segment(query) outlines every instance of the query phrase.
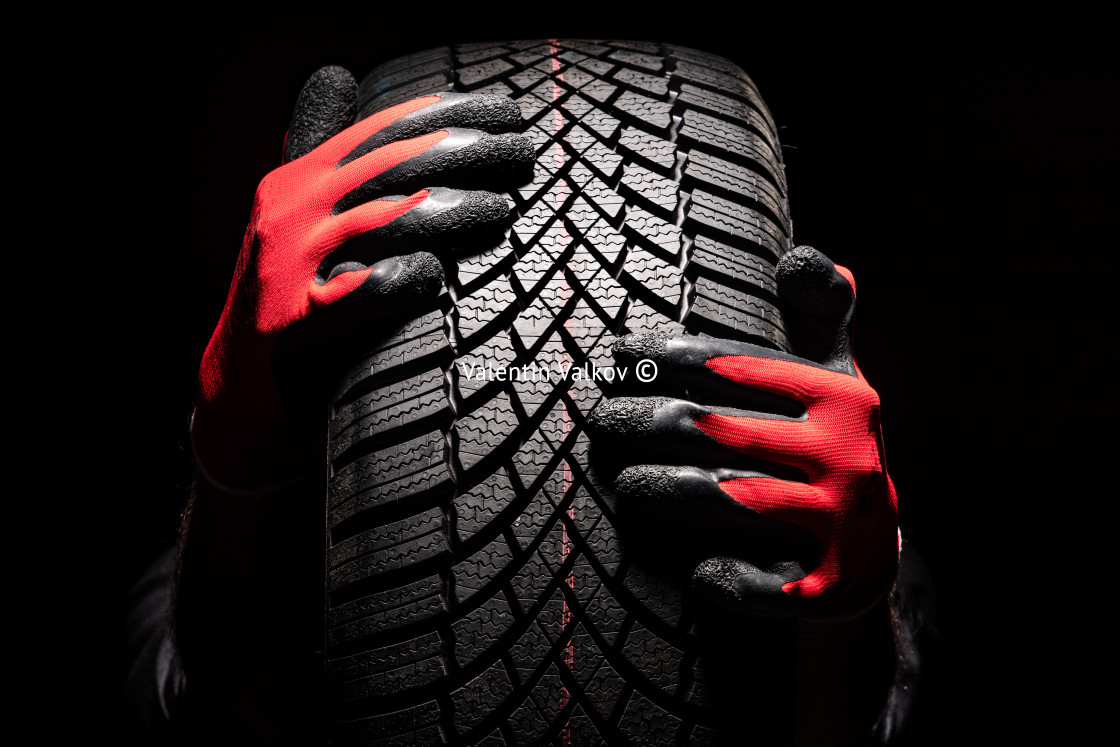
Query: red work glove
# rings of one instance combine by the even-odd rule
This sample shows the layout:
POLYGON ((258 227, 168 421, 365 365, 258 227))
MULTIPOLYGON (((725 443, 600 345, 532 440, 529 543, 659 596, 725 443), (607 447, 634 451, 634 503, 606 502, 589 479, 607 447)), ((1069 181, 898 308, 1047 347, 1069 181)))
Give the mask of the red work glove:
POLYGON ((790 337, 800 357, 734 341, 637 333, 619 339, 615 349, 616 365, 634 368, 643 358, 658 364, 658 385, 684 387, 688 399, 618 397, 599 406, 588 423, 594 435, 618 451, 626 449, 637 463, 619 473, 615 486, 625 508, 682 518, 679 527, 743 525, 735 553, 708 557, 697 564, 692 578, 699 591, 727 607, 754 614, 838 617, 858 613, 877 603, 891 588, 897 572, 899 548, 897 497, 885 465, 879 398, 857 367, 850 346, 856 291, 851 273, 808 246, 788 252, 777 267, 779 294, 786 307, 790 337))
POLYGON ((335 66, 318 71, 302 90, 286 142, 285 163, 260 182, 226 305, 201 362, 192 436, 197 462, 210 481, 227 492, 259 493, 298 478, 312 457, 316 413, 322 413, 330 377, 346 351, 360 352, 410 309, 432 304, 444 285, 441 264, 428 250, 482 231, 502 230, 509 216, 505 199, 492 191, 461 191, 449 187, 502 188, 531 174, 533 150, 527 139, 511 132, 522 127, 519 108, 504 96, 439 93, 405 102, 354 124, 358 88, 349 72, 335 66))

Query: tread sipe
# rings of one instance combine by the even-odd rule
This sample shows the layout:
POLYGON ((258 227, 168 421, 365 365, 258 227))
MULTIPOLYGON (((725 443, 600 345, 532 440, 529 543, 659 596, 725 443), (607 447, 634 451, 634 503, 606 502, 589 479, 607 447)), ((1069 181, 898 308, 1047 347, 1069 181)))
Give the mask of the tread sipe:
POLYGON ((785 180, 775 124, 751 80, 730 62, 695 50, 653 43, 546 40, 444 47, 391 61, 377 68, 360 86, 361 116, 436 90, 500 93, 517 101, 538 154, 533 182, 510 194, 513 225, 500 245, 444 262, 448 286, 441 308, 408 323, 348 372, 334 402, 329 427, 330 479, 327 512, 326 692, 330 743, 382 745, 711 744, 782 743, 793 685, 785 628, 750 631, 740 622, 729 637, 705 632, 689 602, 687 584, 656 573, 619 537, 615 497, 592 467, 584 422, 611 384, 559 377, 564 365, 611 365, 610 349, 618 334, 647 331, 727 337, 788 349, 775 294, 774 266, 791 245, 785 180), (533 364, 549 366, 554 374, 509 381, 479 381, 463 371, 533 364), (754 635, 768 646, 742 654, 732 642, 754 635))

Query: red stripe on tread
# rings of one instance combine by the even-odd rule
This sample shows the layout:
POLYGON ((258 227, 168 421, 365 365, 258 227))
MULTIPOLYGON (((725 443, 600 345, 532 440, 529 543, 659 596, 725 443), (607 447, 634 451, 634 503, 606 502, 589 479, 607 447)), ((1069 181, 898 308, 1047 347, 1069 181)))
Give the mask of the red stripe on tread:
MULTIPOLYGON (((563 81, 563 74, 560 70, 560 62, 555 39, 550 39, 550 53, 553 76, 552 96, 554 104, 553 114, 554 136, 558 136, 563 127, 563 116, 555 104, 563 94, 559 83, 563 81)), ((569 463, 565 459, 562 469, 562 496, 566 496, 571 485, 572 477, 569 463)), ((566 562, 572 546, 567 531, 567 524, 563 524, 561 565, 566 562)), ((557 174, 564 161, 562 138, 554 143, 554 166, 557 174)), ((574 675, 574 643, 569 637, 565 653, 565 664, 574 675)), ((566 305, 570 296, 570 289, 563 269, 560 273, 561 281, 562 310, 566 305)), ((565 405, 562 416, 562 435, 565 442, 571 428, 571 417, 565 405)), ((557 179, 556 209, 558 213, 566 198, 563 192, 563 179, 557 179)), ((562 611, 562 630, 566 630, 571 620, 571 613, 564 595, 562 611)), ((570 721, 565 723, 561 736, 562 743, 568 746, 571 742, 570 721)), ((566 688, 562 688, 561 709, 566 708, 570 700, 570 695, 566 688)), ((564 251, 568 238, 562 219, 560 223, 562 236, 560 251, 564 251)), ((565 580, 570 589, 574 589, 574 577, 570 572, 565 580)), ((574 502, 567 509, 568 520, 574 520, 574 502)), ((569 358, 565 347, 563 354, 563 362, 566 370, 569 363, 569 358)), ((571 334, 571 317, 565 323, 565 329, 571 334)))

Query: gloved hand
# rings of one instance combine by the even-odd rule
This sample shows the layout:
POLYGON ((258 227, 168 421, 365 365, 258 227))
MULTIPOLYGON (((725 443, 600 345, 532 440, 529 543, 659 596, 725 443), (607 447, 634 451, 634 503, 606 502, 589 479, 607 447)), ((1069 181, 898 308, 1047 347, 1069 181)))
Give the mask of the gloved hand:
POLYGON ((851 273, 814 249, 801 246, 785 255, 777 267, 778 290, 787 310, 787 326, 796 356, 741 342, 693 337, 673 338, 660 334, 634 334, 620 338, 614 349, 616 366, 634 368, 643 358, 657 363, 659 385, 684 387, 688 398, 620 397, 603 402, 588 420, 592 435, 614 452, 626 451, 637 464, 619 472, 615 485, 624 508, 671 521, 675 531, 708 533, 735 523, 740 549, 733 554, 706 558, 694 568, 693 582, 698 591, 722 606, 757 616, 849 617, 871 607, 891 589, 897 572, 899 548, 897 497, 885 465, 878 396, 856 366, 850 340, 856 293, 851 273))
POLYGON ((197 460, 208 480, 227 492, 260 493, 296 479, 310 461, 316 414, 323 412, 330 375, 344 350, 360 351, 407 309, 432 304, 444 286, 441 263, 427 251, 487 231, 501 230, 509 219, 505 198, 491 191, 462 191, 456 188, 497 190, 532 176, 533 148, 522 134, 520 109, 507 97, 441 92, 402 103, 354 124, 358 88, 349 72, 333 66, 316 72, 302 90, 285 143, 285 163, 260 182, 225 307, 202 360, 191 434, 197 460))

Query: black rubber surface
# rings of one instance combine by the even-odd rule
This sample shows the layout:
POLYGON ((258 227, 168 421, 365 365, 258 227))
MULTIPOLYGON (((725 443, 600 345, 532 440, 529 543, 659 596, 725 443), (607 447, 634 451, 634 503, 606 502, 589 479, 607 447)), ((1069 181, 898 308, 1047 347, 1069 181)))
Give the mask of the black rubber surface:
POLYGON ((509 195, 513 226, 500 245, 443 260, 448 285, 442 306, 405 326, 351 370, 339 389, 330 420, 326 636, 326 694, 332 744, 773 744, 791 738, 793 630, 787 626, 727 620, 694 608, 684 578, 658 568, 656 551, 635 552, 620 533, 617 500, 591 457, 585 419, 604 395, 627 394, 619 384, 561 377, 564 366, 610 366, 612 342, 627 332, 711 335, 788 349, 774 288, 774 265, 791 245, 785 181, 774 123, 751 80, 728 61, 689 49, 648 43, 559 40, 445 47, 389 62, 371 73, 359 88, 361 116, 435 90, 499 93, 516 99, 537 152, 534 182, 509 195), (546 365, 551 373, 508 381, 475 379, 468 371, 546 365))

